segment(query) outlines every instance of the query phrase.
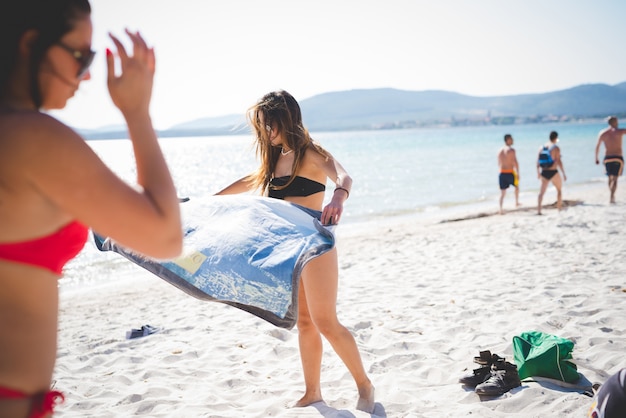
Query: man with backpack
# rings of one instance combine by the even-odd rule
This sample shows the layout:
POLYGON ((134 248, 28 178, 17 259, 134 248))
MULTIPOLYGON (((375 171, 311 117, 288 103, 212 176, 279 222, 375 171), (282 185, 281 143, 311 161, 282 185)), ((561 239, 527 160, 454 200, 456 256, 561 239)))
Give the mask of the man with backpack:
POLYGON ((499 184, 501 192, 499 203, 500 210, 499 213, 503 215, 503 201, 508 187, 512 185, 515 189, 515 195, 516 207, 520 206, 519 201, 519 165, 516 156, 516 152, 512 147, 513 143, 513 139, 510 134, 506 134, 504 137, 505 146, 502 147, 498 153, 498 163, 500 171, 499 178, 499 184))
POLYGON ((538 198, 538 215, 542 215, 542 200, 549 183, 552 182, 557 190, 557 209, 561 211, 562 205, 562 182, 566 180, 566 176, 561 158, 560 149, 556 144, 558 141, 558 132, 552 131, 549 136, 549 142, 544 145, 539 151, 537 162, 537 171, 538 177, 541 181, 541 186, 538 198), (563 180, 561 178, 558 169, 563 173, 563 180))
POLYGON ((610 203, 615 203, 615 194, 617 187, 618 178, 622 174, 624 162, 622 150, 622 137, 626 133, 626 129, 618 129, 618 120, 616 116, 611 116, 606 119, 610 127, 600 131, 595 151, 595 156, 596 164, 599 164, 598 153, 602 143, 605 147, 605 154, 604 161, 610 192, 610 203))

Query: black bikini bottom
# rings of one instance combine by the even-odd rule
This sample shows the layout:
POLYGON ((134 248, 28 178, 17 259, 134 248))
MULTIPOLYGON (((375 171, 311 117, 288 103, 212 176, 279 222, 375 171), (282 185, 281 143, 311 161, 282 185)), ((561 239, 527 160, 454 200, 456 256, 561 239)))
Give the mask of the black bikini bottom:
POLYGON ((542 170, 541 175, 543 177, 547 180, 551 180, 558 172, 557 170, 542 170))

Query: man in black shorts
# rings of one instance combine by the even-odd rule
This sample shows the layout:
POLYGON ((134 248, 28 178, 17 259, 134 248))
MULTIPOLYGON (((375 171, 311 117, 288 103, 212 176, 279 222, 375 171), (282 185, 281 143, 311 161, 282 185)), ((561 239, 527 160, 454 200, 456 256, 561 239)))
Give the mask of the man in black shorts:
POLYGON ((596 164, 599 164, 598 153, 602 143, 605 147, 605 154, 604 161, 610 192, 610 203, 615 203, 615 194, 617 187, 618 178, 622 174, 624 163, 622 148, 622 137, 626 133, 626 129, 618 129, 618 120, 616 116, 611 116, 606 119, 610 126, 599 133, 598 140, 595 151, 595 156, 596 164))
POLYGON ((519 201, 519 165, 516 156, 516 152, 512 147, 513 143, 513 139, 510 134, 506 134, 504 137, 505 144, 498 153, 498 163, 500 171, 499 178, 499 182, 501 193, 499 202, 500 214, 503 214, 503 201, 507 190, 510 185, 515 186, 515 195, 516 207, 520 206, 519 201))

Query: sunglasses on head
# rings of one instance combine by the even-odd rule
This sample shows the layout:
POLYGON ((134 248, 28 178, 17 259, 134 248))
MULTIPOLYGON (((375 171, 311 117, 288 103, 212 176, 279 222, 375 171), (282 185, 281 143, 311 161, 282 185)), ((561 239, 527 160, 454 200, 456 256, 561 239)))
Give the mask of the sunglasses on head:
POLYGON ((55 44, 71 54, 74 59, 78 62, 80 66, 77 74, 77 78, 82 78, 88 70, 90 66, 93 61, 95 55, 95 51, 91 50, 86 51, 82 51, 76 50, 68 46, 61 42, 58 42, 55 44))

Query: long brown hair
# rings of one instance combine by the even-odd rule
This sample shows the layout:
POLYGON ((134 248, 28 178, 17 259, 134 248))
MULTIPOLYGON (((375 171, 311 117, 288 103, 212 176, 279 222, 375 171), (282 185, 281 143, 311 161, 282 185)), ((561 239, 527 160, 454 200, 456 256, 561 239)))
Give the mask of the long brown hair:
POLYGON ((293 96, 284 90, 279 90, 265 95, 253 106, 249 109, 247 115, 249 123, 254 128, 257 155, 261 162, 259 169, 247 178, 252 181, 255 187, 260 188, 265 193, 273 176, 281 150, 279 147, 272 146, 270 139, 270 129, 277 129, 278 133, 283 135, 288 148, 294 151, 294 159, 290 179, 285 185, 276 189, 280 189, 286 187, 293 181, 302 163, 306 150, 310 148, 329 159, 331 155, 310 137, 308 130, 303 125, 300 106, 293 96))

